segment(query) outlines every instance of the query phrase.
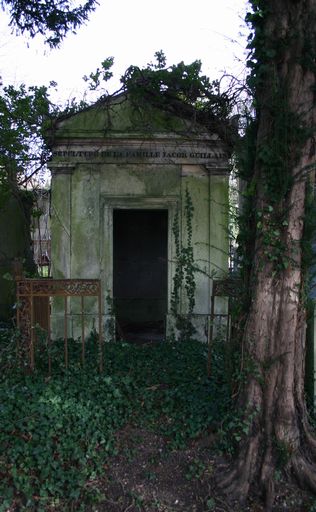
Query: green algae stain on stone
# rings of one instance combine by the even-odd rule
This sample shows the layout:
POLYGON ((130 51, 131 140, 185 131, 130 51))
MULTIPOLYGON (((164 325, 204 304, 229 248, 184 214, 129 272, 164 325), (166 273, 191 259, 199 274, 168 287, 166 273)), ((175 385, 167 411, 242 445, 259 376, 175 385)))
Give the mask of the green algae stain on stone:
MULTIPOLYGON (((161 299, 169 305, 164 324, 170 325, 170 305, 175 267, 175 241, 173 233, 173 222, 177 212, 180 216, 180 238, 185 241, 185 210, 184 205, 185 189, 189 192, 194 207, 193 224, 193 243, 196 268, 196 304, 194 313, 198 319, 198 339, 205 340, 205 322, 210 310, 211 282, 213 276, 222 277, 228 269, 227 207, 228 203, 228 163, 226 145, 214 134, 207 134, 204 129, 195 125, 191 130, 186 121, 149 105, 139 109, 125 97, 118 97, 110 103, 101 102, 77 114, 60 119, 57 123, 51 166, 54 171, 52 191, 52 253, 54 277, 87 278, 101 278, 103 293, 103 322, 106 326, 114 315, 108 305, 113 298, 113 285, 115 277, 115 266, 113 244, 113 226, 115 211, 162 210, 167 212, 167 296, 161 299)), ((147 297, 140 297, 138 310, 129 310, 127 317, 139 321, 150 305, 147 297)), ((76 324, 77 306, 73 305, 68 323, 73 335, 78 335, 76 324)), ((92 326, 95 319, 92 303, 88 308, 88 317, 92 326)), ((129 263, 134 258, 142 259, 142 252, 127 255, 129 263)), ((181 311, 186 314, 187 305, 184 297, 181 306, 181 311)), ((139 268, 147 266, 145 260, 140 262, 139 268)), ((60 312, 55 308, 53 313, 57 317, 60 312)))

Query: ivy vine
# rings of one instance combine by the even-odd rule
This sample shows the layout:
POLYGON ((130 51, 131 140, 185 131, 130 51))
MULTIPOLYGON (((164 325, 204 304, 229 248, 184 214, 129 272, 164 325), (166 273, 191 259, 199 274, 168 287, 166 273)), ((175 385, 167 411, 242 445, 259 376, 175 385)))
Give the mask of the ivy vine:
POLYGON ((185 191, 184 212, 184 217, 186 224, 186 243, 183 244, 180 234, 180 230, 179 213, 177 212, 174 219, 173 228, 173 233, 175 242, 176 254, 176 262, 175 273, 173 279, 173 289, 171 297, 171 312, 176 321, 176 327, 180 334, 180 338, 183 340, 191 339, 195 331, 191 321, 195 303, 195 293, 196 289, 195 276, 194 253, 192 241, 192 221, 194 212, 194 208, 190 194, 187 187, 185 191), (181 291, 184 290, 187 298, 188 308, 187 315, 180 314, 181 291))

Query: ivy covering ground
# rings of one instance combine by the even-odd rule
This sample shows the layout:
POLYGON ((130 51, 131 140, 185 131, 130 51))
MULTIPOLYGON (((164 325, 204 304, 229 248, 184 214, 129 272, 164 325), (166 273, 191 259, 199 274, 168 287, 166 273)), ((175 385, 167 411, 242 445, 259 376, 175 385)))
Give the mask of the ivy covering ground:
POLYGON ((17 510, 80 510, 79 503, 85 510, 85 504, 97 499, 97 491, 94 482, 105 473, 110 457, 116 454, 115 433, 126 424, 150 430, 165 435, 171 450, 183 447, 190 440, 202 434, 212 425, 220 425, 229 407, 229 391, 224 379, 221 354, 215 351, 213 365, 214 372, 211 381, 206 378, 206 347, 198 342, 166 343, 138 346, 121 343, 107 344, 105 354, 105 370, 103 374, 96 373, 95 341, 92 337, 87 346, 87 364, 84 370, 80 367, 79 344, 70 341, 71 365, 66 372, 58 358, 62 351, 62 343, 56 351, 52 376, 48 378, 45 358, 38 357, 38 370, 31 375, 15 369, 15 355, 7 336, 3 336, 1 347, 0 362, 2 369, 0 380, 0 511, 17 510))

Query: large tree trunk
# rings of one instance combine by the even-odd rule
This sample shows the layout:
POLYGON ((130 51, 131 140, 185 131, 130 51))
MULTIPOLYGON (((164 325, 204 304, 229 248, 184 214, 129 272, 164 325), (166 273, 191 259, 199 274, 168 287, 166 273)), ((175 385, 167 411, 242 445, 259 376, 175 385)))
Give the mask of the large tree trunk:
POLYGON ((302 241, 304 226, 306 187, 311 168, 315 162, 315 147, 311 133, 307 133, 301 142, 289 133, 287 168, 283 183, 276 177, 274 184, 276 188, 280 186, 279 200, 271 192, 271 175, 261 157, 263 148, 274 138, 277 146, 280 127, 276 127, 274 100, 283 96, 284 104, 280 103, 280 109, 285 108, 293 115, 293 131, 302 127, 313 128, 315 123, 315 54, 307 55, 308 51, 315 52, 315 38, 316 0, 267 0, 261 2, 265 9, 259 37, 257 43, 265 46, 267 58, 257 62, 256 99, 258 103, 258 124, 255 165, 252 183, 255 190, 254 208, 260 213, 260 228, 256 227, 255 234, 254 256, 251 273, 251 302, 243 338, 243 349, 252 367, 246 384, 240 395, 240 404, 250 420, 249 435, 242 441, 237 459, 220 483, 230 494, 241 499, 246 497, 251 487, 259 485, 265 495, 267 510, 272 507, 275 469, 282 459, 288 475, 295 477, 300 484, 316 492, 316 441, 308 423, 304 394, 305 352, 305 338, 306 322, 303 296, 304 274, 302 267, 302 241), (281 220, 276 231, 276 219, 281 220), (280 243, 278 254, 276 236, 280 243), (261 66, 260 82, 257 76, 261 66))

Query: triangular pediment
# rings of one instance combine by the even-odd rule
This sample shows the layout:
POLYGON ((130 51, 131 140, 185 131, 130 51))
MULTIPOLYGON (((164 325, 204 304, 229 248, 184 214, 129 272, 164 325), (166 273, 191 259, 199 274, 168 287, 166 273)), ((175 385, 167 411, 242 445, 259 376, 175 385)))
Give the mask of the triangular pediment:
POLYGON ((212 133, 196 121, 193 107, 188 116, 188 108, 186 104, 186 115, 181 116, 151 103, 147 101, 141 104, 133 102, 125 93, 116 96, 104 98, 92 105, 76 113, 60 117, 55 124, 54 138, 109 138, 121 137, 128 138, 139 137, 147 139, 168 135, 172 137, 209 138, 213 140, 218 138, 217 132, 212 133))

